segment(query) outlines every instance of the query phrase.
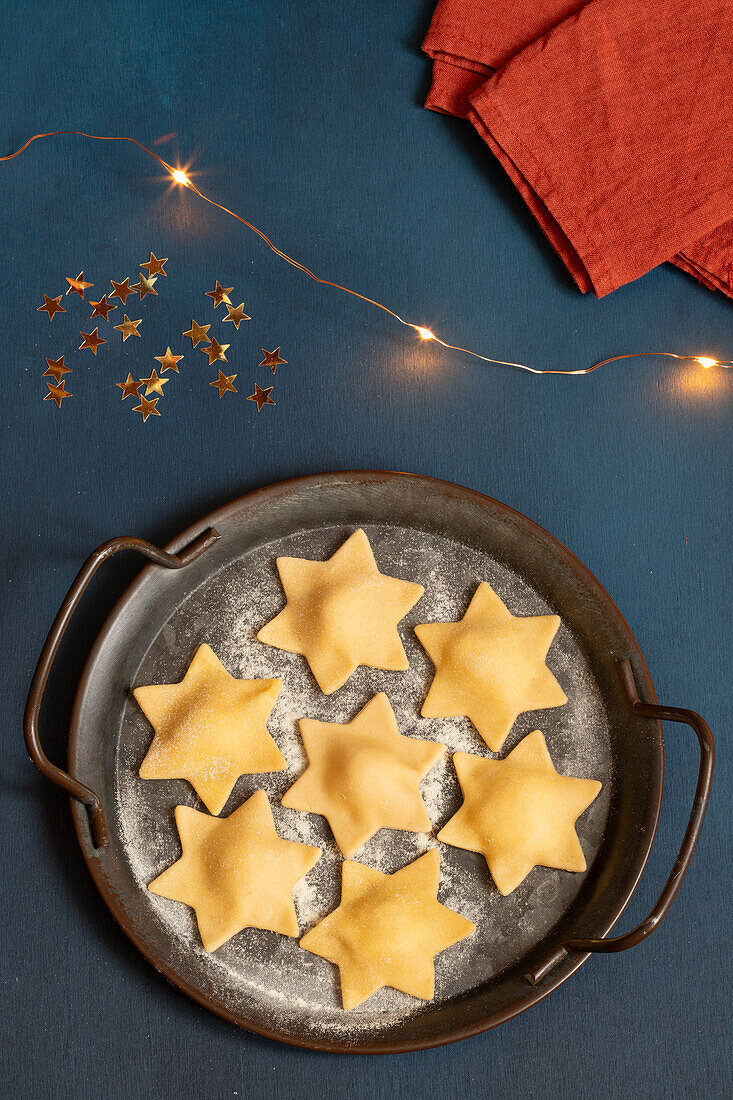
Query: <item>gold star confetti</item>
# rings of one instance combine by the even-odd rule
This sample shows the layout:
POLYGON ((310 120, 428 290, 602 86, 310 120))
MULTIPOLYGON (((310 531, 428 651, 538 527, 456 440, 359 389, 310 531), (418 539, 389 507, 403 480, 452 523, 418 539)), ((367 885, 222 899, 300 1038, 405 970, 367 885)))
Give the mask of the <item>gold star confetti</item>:
POLYGON ((149 278, 160 275, 167 277, 167 273, 164 269, 164 265, 168 262, 168 258, 158 259, 151 250, 149 262, 138 265, 142 268, 147 269, 149 278))
POLYGON ((210 325, 200 325, 192 318, 192 327, 187 331, 183 332, 183 336, 191 339, 194 348, 206 338, 210 325))
POLYGON ((111 278, 110 281, 114 289, 109 298, 119 298, 124 307, 127 297, 134 294, 134 290, 129 286, 129 277, 126 277, 123 282, 117 282, 111 278))
POLYGON ((162 396, 163 392, 162 386, 170 380, 169 378, 161 378, 154 369, 148 378, 141 378, 141 384, 145 385, 145 396, 147 397, 152 391, 162 396))
POLYGON ((137 327, 141 322, 142 318, 135 321, 131 321, 128 316, 124 313, 124 319, 122 324, 114 326, 115 330, 121 331, 123 343, 128 337, 133 336, 141 337, 141 334, 137 331, 137 327))
POLYGON ((85 282, 83 278, 83 270, 75 280, 66 276, 66 280, 69 284, 69 288, 66 292, 67 295, 73 292, 77 294, 84 300, 84 290, 94 285, 89 282, 85 282))
POLYGON ((65 308, 60 305, 61 295, 55 298, 51 298, 44 293, 43 292, 44 303, 41 307, 37 307, 37 311, 46 311, 50 320, 52 320, 56 313, 66 312, 65 308))
POLYGON ((159 398, 148 399, 140 394, 140 405, 133 407, 133 411, 140 411, 144 422, 152 415, 157 416, 161 415, 156 406, 159 398))
POLYGON ((87 348, 92 351, 96 357, 98 346, 106 343, 107 341, 98 337, 98 325, 91 334, 80 330, 80 334, 83 338, 83 342, 79 346, 79 350, 87 348))
POLYGON ((260 367, 264 366, 268 366, 274 375, 279 365, 284 365, 288 362, 280 357, 280 347, 277 347, 274 351, 270 352, 263 348, 261 350, 263 354, 264 358, 259 364, 260 367))
POLYGON ((231 305, 231 300, 228 295, 233 291, 233 287, 223 288, 220 284, 218 280, 216 280, 214 291, 209 292, 205 292, 206 296, 212 297, 215 310, 220 304, 231 305))
POLYGON ((129 372, 127 378, 124 382, 118 382, 115 385, 122 390, 122 398, 123 402, 128 396, 138 396, 142 383, 135 380, 129 372))
POLYGON ((244 303, 242 302, 239 306, 235 307, 230 304, 226 305, 227 311, 227 316, 222 320, 225 322, 230 321, 234 324, 236 329, 238 330, 240 323, 252 319, 244 313, 244 303))
POLYGON ((228 344, 224 345, 220 345, 216 339, 212 338, 210 344, 201 349, 204 353, 208 355, 209 365, 211 365, 218 360, 227 362, 225 351, 231 346, 228 344))
POLYGON ((107 300, 107 296, 105 293, 99 301, 90 301, 90 303, 93 307, 93 311, 91 315, 91 319, 98 316, 103 318, 106 322, 108 319, 108 313, 117 308, 117 305, 111 305, 107 300))
POLYGON ((255 392, 247 397, 247 401, 252 401, 256 403, 258 413, 261 412, 264 405, 275 405, 275 402, 271 399, 270 395, 274 387, 269 387, 265 389, 262 388, 255 382, 255 392))
POLYGON ((65 380, 62 380, 58 385, 48 382, 46 383, 49 391, 43 399, 44 401, 53 400, 56 404, 59 408, 64 398, 73 395, 65 389, 65 380))
POLYGON ((65 367, 64 362, 64 354, 56 361, 46 357, 47 369, 42 376, 52 376, 58 384, 60 382, 63 375, 71 372, 70 368, 65 367))
POLYGON ((226 376, 219 368, 218 373, 218 379, 209 383, 210 386, 217 387, 219 391, 219 398, 221 399, 226 392, 238 392, 232 383, 237 376, 238 375, 226 376))
POLYGON ((152 294, 157 296, 158 292, 154 289, 155 277, 151 278, 144 276, 141 271, 138 282, 135 284, 131 284, 131 288, 138 291, 140 300, 141 300, 148 294, 152 294))
POLYGON ((162 368, 162 373, 169 369, 179 373, 179 370, 177 364, 185 356, 181 355, 174 355, 168 345, 165 355, 161 356, 155 356, 154 359, 160 363, 162 368))

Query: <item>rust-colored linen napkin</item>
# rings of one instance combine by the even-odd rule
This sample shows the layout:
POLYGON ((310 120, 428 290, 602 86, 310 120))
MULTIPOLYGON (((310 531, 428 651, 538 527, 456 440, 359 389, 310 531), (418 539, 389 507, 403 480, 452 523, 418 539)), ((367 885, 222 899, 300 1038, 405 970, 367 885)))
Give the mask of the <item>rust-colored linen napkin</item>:
POLYGON ((711 287, 733 297, 733 5, 727 0, 590 0, 440 0, 422 48, 434 61, 432 85, 426 107, 467 118, 497 156, 581 290, 603 296, 668 259, 711 287))

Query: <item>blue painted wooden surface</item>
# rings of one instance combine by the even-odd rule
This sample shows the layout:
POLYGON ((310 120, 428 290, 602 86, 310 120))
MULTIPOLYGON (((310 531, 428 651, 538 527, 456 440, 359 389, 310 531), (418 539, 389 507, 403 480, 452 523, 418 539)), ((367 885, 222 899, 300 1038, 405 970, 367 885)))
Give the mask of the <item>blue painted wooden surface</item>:
MULTIPOLYGON (((2 360, 3 724, 0 752, 3 936, 0 1088, 7 1097, 450 1096, 719 1097, 730 1089, 730 1008, 720 957, 729 938, 730 770, 726 733, 730 687, 730 425, 732 376, 649 359, 617 365, 586 379, 537 378, 476 363, 421 344, 383 314, 304 279, 218 212, 159 183, 153 163, 132 148, 57 138, 0 167, 2 360), (722 749, 712 807, 691 872, 669 918, 649 942, 620 957, 597 957, 550 999, 500 1030, 441 1051, 365 1060, 305 1053, 247 1035, 200 1009, 166 984, 126 941, 97 897, 75 844, 66 800, 30 767, 21 741, 21 715, 29 678, 48 625, 81 560, 98 542, 124 532, 164 541, 201 513, 257 485, 304 472, 353 467, 398 468, 454 480, 493 495, 534 518, 572 548, 614 596, 643 646, 661 699, 698 709, 710 720, 722 749), (71 296, 52 324, 34 309, 82 268, 97 289, 135 272, 150 250, 170 258, 162 294, 126 311, 143 319, 141 341, 112 338, 96 357, 74 350, 89 313, 71 296), (207 290, 217 278, 234 288, 254 319, 226 337, 240 393, 218 401, 204 357, 178 335, 192 320, 211 321, 207 290), (160 403, 162 417, 143 424, 112 385, 128 373, 145 374, 168 343, 187 355, 160 403), (275 408, 258 413, 243 397, 270 375, 256 368, 260 346, 280 346, 288 363, 275 378, 275 408), (73 370, 62 410, 42 401, 44 357, 66 352, 73 370)), ((1 146, 6 153, 36 130, 67 127, 130 134, 147 143, 175 130, 162 155, 194 157, 200 185, 250 218, 315 270, 375 296, 455 342, 550 367, 577 367, 617 352, 655 347, 733 356, 732 305, 668 266, 601 301, 578 294, 491 156, 466 125, 421 110, 429 69, 417 48, 428 22, 431 2, 289 3, 88 3, 3 6, 1 146)), ((691 735, 671 727, 663 818, 652 863, 625 918, 626 926, 645 915, 666 876, 686 821, 697 762, 691 735)), ((134 569, 120 564, 93 588, 54 677, 44 730, 50 753, 63 760, 65 722, 83 657, 109 604, 134 569)))

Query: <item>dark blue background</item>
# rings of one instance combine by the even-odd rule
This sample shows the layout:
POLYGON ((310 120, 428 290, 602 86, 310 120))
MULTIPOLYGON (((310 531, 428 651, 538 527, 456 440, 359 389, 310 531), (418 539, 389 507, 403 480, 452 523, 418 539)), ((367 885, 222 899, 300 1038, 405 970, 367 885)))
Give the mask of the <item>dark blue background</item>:
MULTIPOLYGON (((730 693, 730 375, 655 359, 623 363, 586 378, 538 378, 485 365, 426 346, 380 312, 305 279, 224 215, 157 181, 156 165, 134 148, 55 137, 0 167, 2 206, 0 299, 3 550, 2 918, 2 1093, 9 1097, 449 1096, 718 1097, 730 1086, 724 956, 731 843, 729 758, 722 738, 730 693), (21 715, 29 678, 49 623, 80 562, 98 542, 125 532, 165 541, 195 517, 255 486, 304 472, 355 467, 398 468, 462 482, 525 512, 571 547, 609 589, 638 636, 662 700, 701 710, 722 742, 714 800, 690 874, 668 920, 647 943, 619 957, 596 957, 550 999, 499 1030, 444 1050, 371 1060, 311 1054, 250 1036, 207 1013, 164 982, 127 942, 95 893, 73 836, 66 799, 32 770, 22 746, 21 715), (171 258, 158 295, 126 310, 143 321, 140 341, 112 334, 96 358, 74 350, 91 311, 71 295, 51 325, 35 307, 83 268, 95 291, 135 272, 150 250, 171 258), (186 356, 159 404, 163 415, 144 424, 112 383, 148 371, 168 343, 186 356), (240 392, 218 401, 204 356, 179 335, 195 316, 232 345, 228 358, 240 392), (288 363, 274 379, 276 407, 258 413, 244 396, 270 372, 257 369, 260 346, 280 346, 288 363), (42 400, 44 357, 65 353, 73 370, 62 409, 42 400), (235 332, 202 295, 219 277, 254 318, 235 332)), ((655 348, 733 356, 731 302, 666 266, 601 301, 579 295, 488 151, 465 124, 421 110, 429 66, 417 47, 430 19, 430 1, 150 3, 3 5, 0 151, 9 152, 37 130, 67 127, 133 135, 146 143, 174 131, 160 154, 193 161, 199 185, 258 224, 316 271, 380 298, 451 341, 548 367, 575 367, 621 351, 655 348)), ((684 728, 669 728, 664 811, 653 860, 623 923, 628 927, 651 906, 672 862, 688 813, 697 761, 693 738, 684 728)), ((88 597, 54 677, 43 733, 51 756, 65 758, 65 722, 83 657, 107 608, 136 567, 115 563, 88 597)))

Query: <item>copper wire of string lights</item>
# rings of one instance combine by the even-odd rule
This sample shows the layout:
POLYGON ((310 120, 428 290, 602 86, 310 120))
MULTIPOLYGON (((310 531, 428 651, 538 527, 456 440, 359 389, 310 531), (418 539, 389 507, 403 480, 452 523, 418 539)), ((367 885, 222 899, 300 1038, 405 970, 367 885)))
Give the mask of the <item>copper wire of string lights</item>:
POLYGON ((686 355, 668 351, 646 351, 615 355, 587 367, 571 370, 541 369, 517 362, 507 361, 487 356, 467 348, 451 344, 443 340, 426 327, 408 321, 382 303, 340 284, 319 276, 275 245, 264 232, 240 215, 203 193, 183 169, 171 165, 153 151, 132 137, 122 136, 93 135, 81 131, 65 130, 35 134, 13 153, 0 157, 0 161, 8 161, 18 156, 34 142, 43 138, 66 135, 80 136, 97 141, 127 142, 136 146, 159 163, 174 183, 191 191, 204 201, 229 215, 257 235, 270 250, 287 263, 302 272, 317 283, 335 288, 381 310, 406 327, 412 329, 422 340, 435 342, 447 349, 461 353, 493 365, 510 367, 537 375, 560 375, 573 376, 586 375, 611 363, 643 357, 664 357, 697 364, 706 369, 716 366, 730 369, 733 365, 732 361, 721 361, 708 356, 686 355))

